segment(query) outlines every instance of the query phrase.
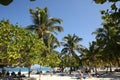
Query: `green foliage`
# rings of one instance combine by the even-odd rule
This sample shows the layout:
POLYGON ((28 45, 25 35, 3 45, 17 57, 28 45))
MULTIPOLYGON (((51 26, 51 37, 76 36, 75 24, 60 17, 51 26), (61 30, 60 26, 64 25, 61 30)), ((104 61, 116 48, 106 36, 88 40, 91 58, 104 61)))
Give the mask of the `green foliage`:
MULTIPOLYGON (((0 23, 0 43, 1 43, 1 54, 4 57, 2 58, 2 62, 4 62, 7 63, 7 61, 9 62, 10 61, 18 58, 19 55, 18 54, 16 54, 17 52, 16 52, 16 48, 14 46, 10 46, 10 44, 12 44, 13 42, 12 42, 13 35, 15 35, 13 34, 13 30, 11 29, 11 26, 13 26, 13 25, 9 24, 9 21, 4 21, 3 19, 0 23), (13 51, 15 51, 11 53, 11 51, 9 51, 12 48, 13 51), (8 58, 7 55, 9 55, 10 57, 9 60, 7 60, 8 58), (11 54, 10 53, 11 53, 11 54)), ((15 63, 16 63, 16 62, 15 63)))
POLYGON ((9 5, 12 1, 13 3, 13 0, 0 0, 0 4, 1 4, 5 6, 9 5))
POLYGON ((106 2, 108 0, 94 0, 96 4, 102 4, 106 2))
MULTIPOLYGON (((5 5, 3 6, 8 6, 9 4, 13 2, 13 0, 0 0, 0 4, 5 5)), ((32 2, 36 0, 30 0, 32 2)))
POLYGON ((61 24, 62 20, 58 18, 52 18, 54 17, 50 18, 48 15, 48 8, 46 7, 43 9, 42 9, 38 7, 36 7, 36 10, 31 9, 29 10, 31 15, 32 15, 33 21, 34 24, 27 27, 28 30, 31 30, 36 32, 39 36, 39 38, 42 38, 45 44, 48 49, 47 53, 49 53, 53 50, 52 49, 56 48, 56 46, 59 46, 59 42, 56 37, 56 36, 53 35, 58 33, 56 32, 62 32, 63 30, 62 26, 57 26, 57 24, 61 24))
POLYGON ((36 1, 34 0, 29 0, 32 1, 36 1))
POLYGON ((112 24, 113 22, 112 21, 116 22, 114 21, 118 20, 119 22, 120 18, 119 16, 120 14, 120 8, 116 6, 118 5, 115 4, 119 3, 120 0, 94 0, 94 2, 98 4, 102 4, 106 2, 108 2, 112 3, 111 6, 111 10, 107 9, 108 10, 102 10, 101 12, 103 21, 104 20, 110 20, 108 21, 105 22, 110 22, 111 21, 112 24), (110 19, 110 18, 111 18, 112 19, 110 19))
MULTIPOLYGON (((98 52, 95 53, 97 54, 90 54, 92 55, 91 58, 97 58, 97 60, 96 63, 102 65, 103 66, 110 64, 120 66, 120 62, 119 57, 120 59, 120 55, 119 51, 120 52, 118 48, 120 48, 120 45, 116 43, 119 43, 120 41, 120 35, 119 37, 120 31, 120 8, 118 7, 117 6, 117 2, 118 4, 120 0, 94 0, 95 2, 95 3, 99 4, 103 4, 107 2, 112 3, 110 7, 111 7, 111 9, 103 10, 100 11, 102 15, 102 17, 101 17, 103 21, 102 25, 104 26, 102 28, 98 28, 95 32, 92 33, 96 35, 96 46, 98 46, 98 50, 99 48, 98 52), (97 63, 97 62, 99 62, 99 63, 97 63)), ((97 49, 93 49, 94 52, 97 49)), ((84 58, 88 55, 88 54, 84 56, 84 58)), ((90 60, 87 62, 91 62, 90 60)), ((89 55, 88 58, 90 59, 89 55)), ((86 52, 88 53, 90 52, 86 52)))
POLYGON ((104 60, 102 61, 107 63, 110 64, 114 64, 115 60, 117 63, 115 65, 117 64, 119 67, 120 65, 119 59, 120 55, 119 51, 120 52, 118 48, 120 48, 120 45, 116 43, 120 42, 120 35, 119 37, 120 31, 120 22, 119 24, 120 20, 120 13, 119 9, 116 9, 115 5, 116 4, 112 5, 112 10, 102 11, 102 18, 104 22, 103 21, 103 26, 102 28, 98 28, 95 33, 96 34, 96 38, 97 44, 102 50, 101 51, 101 59, 104 60), (111 59, 112 57, 112 61, 111 59))
POLYGON ((114 10, 118 9, 117 8, 115 3, 111 5, 111 9, 114 10))
POLYGON ((38 34, 33 33, 29 31, 27 31, 23 28, 22 27, 18 27, 18 25, 16 25, 10 24, 8 20, 2 20, 0 23, 0 54, 1 62, 4 63, 9 63, 9 65, 11 65, 18 66, 16 65, 23 66, 30 66, 31 64, 38 63, 38 58, 40 57, 39 55, 43 53, 46 48, 42 40, 38 39, 38 34))
POLYGON ((116 2, 120 1, 120 0, 92 0, 97 4, 104 4, 106 2, 116 2))
POLYGON ((61 65, 65 67, 77 67, 81 64, 79 64, 79 60, 78 60, 74 57, 70 57, 70 55, 66 54, 62 57, 61 65))
MULTIPOLYGON (((83 46, 79 44, 79 41, 81 41, 83 39, 78 37, 77 35, 74 34, 74 35, 71 35, 69 34, 66 36, 63 39, 64 42, 62 42, 63 49, 61 50, 61 55, 63 59, 66 59, 66 61, 69 61, 69 62, 67 66, 71 66, 71 65, 69 65, 69 63, 71 64, 72 60, 71 60, 73 58, 73 59, 76 59, 74 60, 75 62, 74 63, 78 63, 79 64, 80 63, 80 59, 79 56, 77 54, 81 54, 83 46), (70 59, 69 59, 70 58, 70 59), (70 61, 69 61, 70 60, 70 61)), ((67 63, 67 62, 66 63, 67 63)))
MULTIPOLYGON (((111 10, 107 9, 106 11, 104 10, 101 11, 102 16, 103 14, 102 19, 104 20, 109 20, 110 23, 110 20, 112 24, 113 23, 112 20, 113 22, 115 18, 115 22, 116 20, 120 21, 117 19, 120 19, 119 14, 120 14, 120 10, 119 6, 115 5, 118 3, 119 3, 120 0, 95 0, 93 1, 97 4, 103 4, 107 2, 112 3, 110 7, 111 7, 111 10), (112 19, 113 20, 110 19, 111 17, 112 19), (104 17, 104 15, 105 15, 105 16, 104 17), (109 19, 107 19, 107 18, 108 18, 109 19)), ((105 21, 107 22, 109 21, 105 21)))
POLYGON ((32 14, 33 22, 34 24, 27 27, 26 29, 29 30, 33 31, 39 35, 39 39, 42 39, 44 43, 47 48, 47 50, 43 52, 41 56, 44 58, 40 58, 41 61, 39 62, 41 65, 54 66, 58 66, 59 62, 60 63, 59 59, 56 54, 53 49, 54 49, 59 46, 60 46, 60 44, 55 35, 53 35, 58 33, 56 32, 62 32, 63 30, 62 26, 58 26, 57 24, 61 24, 62 20, 58 18, 52 18, 54 17, 50 18, 48 15, 48 8, 46 7, 42 9, 38 7, 36 7, 36 10, 30 9, 29 9, 31 16, 32 14), (46 62, 45 63, 41 63, 42 60, 42 62, 46 62), (49 61, 46 61, 47 60, 49 61))
POLYGON ((72 61, 69 55, 67 54, 65 54, 62 58, 62 64, 61 62, 62 66, 66 67, 70 67, 71 65, 71 61, 72 61))
POLYGON ((45 64, 47 66, 55 67, 59 66, 59 65, 61 61, 59 55, 56 51, 54 51, 52 52, 46 56, 45 61, 44 65, 45 64), (47 62, 47 63, 46 64, 46 62, 47 62))

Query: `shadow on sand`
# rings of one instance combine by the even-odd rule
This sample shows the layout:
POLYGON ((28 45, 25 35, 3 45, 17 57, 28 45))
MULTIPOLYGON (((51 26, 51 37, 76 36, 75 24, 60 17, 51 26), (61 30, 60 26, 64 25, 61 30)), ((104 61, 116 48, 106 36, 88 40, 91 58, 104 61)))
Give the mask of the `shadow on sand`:
POLYGON ((110 73, 106 73, 100 74, 101 75, 97 78, 105 78, 103 79, 107 78, 110 78, 110 80, 120 80, 120 72, 114 72, 110 73))

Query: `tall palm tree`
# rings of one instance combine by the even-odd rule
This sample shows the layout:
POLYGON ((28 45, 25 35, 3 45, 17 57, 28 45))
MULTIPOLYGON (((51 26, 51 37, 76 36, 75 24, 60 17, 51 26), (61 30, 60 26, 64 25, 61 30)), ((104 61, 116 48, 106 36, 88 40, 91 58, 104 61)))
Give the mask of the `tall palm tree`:
POLYGON ((42 38, 44 43, 46 44, 44 45, 48 48, 47 49, 43 54, 42 52, 41 57, 45 57, 45 58, 47 57, 47 53, 52 53, 54 48, 56 48, 56 46, 59 46, 59 42, 54 34, 57 34, 57 32, 62 32, 63 30, 62 26, 58 26, 57 24, 61 24, 62 22, 62 20, 58 18, 49 17, 48 14, 48 8, 46 7, 43 9, 42 9, 38 7, 36 7, 36 10, 30 9, 30 14, 32 15, 33 21, 34 24, 27 27, 28 30, 31 30, 39 35, 39 38, 42 38))
MULTIPOLYGON (((65 56, 63 55, 68 54, 71 58, 71 60, 73 56, 79 63, 80 61, 80 57, 79 59, 78 53, 81 53, 81 49, 83 46, 79 44, 79 40, 80 41, 83 39, 81 38, 80 38, 76 35, 75 34, 71 35, 69 34, 63 38, 64 43, 63 41, 62 44, 63 48, 64 47, 61 51, 61 55, 65 56)), ((72 68, 72 65, 70 65, 70 68, 72 68)), ((70 73, 71 75, 71 71, 70 69, 70 73)), ((71 61, 70 62, 71 64, 71 61)))
POLYGON ((43 40, 46 46, 50 49, 50 45, 51 45, 49 41, 49 39, 51 36, 53 41, 54 40, 53 42, 57 41, 55 42, 58 43, 58 41, 54 34, 57 34, 57 32, 62 32, 63 30, 62 26, 58 26, 57 24, 61 24, 62 22, 62 20, 58 18, 49 17, 48 14, 48 8, 46 7, 43 9, 42 9, 38 7, 36 7, 36 10, 30 9, 30 14, 31 14, 33 19, 34 25, 31 25, 26 28, 29 30, 31 30, 38 33, 39 37, 39 38, 43 38, 43 40))

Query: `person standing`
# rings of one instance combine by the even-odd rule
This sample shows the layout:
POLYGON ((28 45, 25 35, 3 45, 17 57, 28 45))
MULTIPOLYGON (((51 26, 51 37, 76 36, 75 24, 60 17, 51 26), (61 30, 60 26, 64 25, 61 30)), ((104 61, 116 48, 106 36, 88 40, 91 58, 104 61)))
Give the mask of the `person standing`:
POLYGON ((83 77, 83 72, 79 70, 78 71, 78 75, 81 80, 83 77))
POLYGON ((87 74, 88 78, 91 78, 90 69, 88 68, 87 67, 85 71, 87 74))

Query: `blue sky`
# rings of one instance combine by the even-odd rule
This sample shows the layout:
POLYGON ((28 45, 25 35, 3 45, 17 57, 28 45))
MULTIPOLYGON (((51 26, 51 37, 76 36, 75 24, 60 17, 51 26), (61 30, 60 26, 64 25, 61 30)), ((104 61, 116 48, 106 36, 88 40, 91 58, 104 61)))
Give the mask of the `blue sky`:
POLYGON ((105 5, 100 5, 96 4, 91 0, 36 0, 35 2, 31 2, 28 0, 15 0, 8 6, 4 6, 0 5, 0 20, 5 19, 9 19, 11 23, 16 24, 14 23, 18 23, 21 26, 26 26, 32 24, 32 21, 31 16, 29 12, 29 8, 35 9, 37 7, 44 8, 46 5, 48 8, 48 12, 50 17, 52 17, 61 18, 63 21, 64 22, 60 25, 64 27, 64 32, 58 34, 57 36, 60 41, 62 40, 62 38, 68 34, 75 34, 84 39, 79 43, 81 44, 87 47, 88 47, 89 42, 95 40, 95 36, 91 34, 94 31, 99 27, 101 27, 102 20, 101 19, 101 15, 99 11, 104 9, 108 9, 110 7, 109 3, 103 4, 105 5))

